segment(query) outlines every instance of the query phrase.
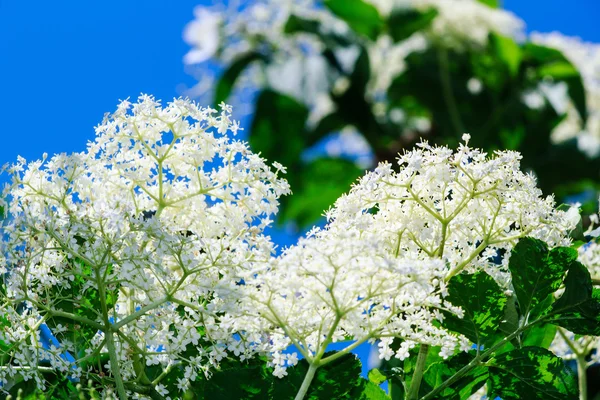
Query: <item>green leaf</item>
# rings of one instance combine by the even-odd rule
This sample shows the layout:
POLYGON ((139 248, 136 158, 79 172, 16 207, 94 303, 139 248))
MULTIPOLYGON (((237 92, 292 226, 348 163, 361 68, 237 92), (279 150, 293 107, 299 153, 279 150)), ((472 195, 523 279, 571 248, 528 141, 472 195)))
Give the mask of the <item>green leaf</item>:
POLYGON ((591 298, 593 288, 592 287, 590 274, 586 267, 579 262, 575 262, 570 267, 567 275, 564 280, 565 289, 562 295, 555 303, 553 307, 553 311, 567 309, 585 302, 591 298))
POLYGON ((544 310, 535 309, 540 304, 550 295, 556 291, 562 283, 563 277, 569 265, 578 256, 576 251, 567 247, 556 248, 549 252, 546 243, 540 240, 528 237, 520 240, 513 249, 509 262, 509 267, 512 277, 512 281, 519 304, 521 313, 526 319, 530 315, 540 315, 544 310))
MULTIPOLYGON (((202 380, 194 385, 193 391, 200 399, 213 400, 240 399, 240 400, 261 399, 267 399, 275 378, 272 374, 272 370, 266 367, 266 362, 262 359, 252 359, 245 362, 231 359, 227 359, 222 362, 218 370, 213 373, 210 379, 202 380)), ((166 383, 175 388, 177 383, 175 379, 177 375, 173 373, 173 378, 166 383)))
POLYGON ((404 10, 397 10, 393 12, 389 18, 388 24, 389 34, 395 42, 399 42, 408 38, 416 32, 420 31, 428 27, 438 14, 438 11, 434 9, 429 9, 423 12, 411 9, 404 10))
POLYGON ((290 15, 284 27, 284 32, 287 34, 306 33, 314 35, 320 38, 321 41, 329 48, 340 46, 344 47, 352 44, 352 42, 345 37, 331 32, 324 33, 324 31, 321 27, 321 22, 317 20, 308 19, 296 16, 297 15, 290 15))
MULTIPOLYGON (((449 359, 430 364, 425 372, 422 385, 419 392, 422 397, 454 375, 462 368, 471 362, 475 354, 462 352, 454 356, 449 359)), ((454 400, 467 399, 480 388, 483 386, 488 378, 488 369, 482 366, 478 366, 463 376, 458 380, 446 388, 436 396, 436 399, 450 399, 454 400)))
POLYGON ((556 325, 550 324, 537 324, 532 327, 526 331, 523 335, 523 346, 533 346, 545 348, 549 348, 550 345, 556 337, 557 329, 556 325))
POLYGON ((320 21, 302 18, 292 14, 288 19, 284 27, 284 33, 290 34, 291 33, 305 33, 320 34, 320 21))
POLYGON ((521 399, 554 399, 569 400, 576 399, 578 395, 577 382, 571 371, 565 365, 563 361, 548 350, 538 347, 526 347, 503 353, 486 363, 489 369, 490 375, 488 382, 488 398, 499 396, 504 400, 521 399))
POLYGON ((214 104, 218 105, 222 102, 226 102, 230 95, 237 79, 242 72, 253 62, 257 60, 266 61, 266 57, 258 52, 249 52, 238 57, 232 62, 220 77, 216 85, 214 100, 214 104))
POLYGON ((295 170, 300 160, 301 155, 306 146, 306 140, 304 127, 309 113, 308 108, 291 97, 269 90, 264 90, 258 97, 249 140, 250 144, 254 151, 259 153, 270 162, 277 161, 290 169, 289 179, 293 189, 293 181, 295 170))
POLYGON ((365 100, 366 87, 371 75, 370 65, 368 52, 365 48, 361 48, 361 51, 355 63, 353 71, 350 76, 350 86, 344 93, 340 94, 332 93, 332 98, 337 107, 337 114, 345 123, 345 125, 352 125, 357 128, 371 145, 379 139, 385 133, 382 126, 378 123, 371 110, 371 104, 365 100))
POLYGON ((383 28, 384 24, 376 7, 361 0, 325 0, 325 5, 335 14, 343 20, 356 32, 366 36, 372 40, 375 40, 383 28))
POLYGON ((507 301, 504 310, 504 317, 499 326, 499 330, 507 335, 511 334, 518 329, 520 317, 519 312, 517 306, 517 299, 514 295, 507 298, 507 301))
POLYGON ((503 320, 505 304, 507 303, 507 298, 494 279, 484 272, 478 272, 474 274, 460 274, 451 279, 448 285, 448 295, 446 299, 454 305, 462 308, 464 312, 464 317, 460 318, 449 312, 444 312, 445 316, 444 326, 449 329, 462 334, 479 346, 487 345, 499 328, 499 324, 503 320))
POLYGON ((368 373, 368 377, 369 381, 377 385, 378 385, 382 384, 387 378, 379 369, 375 368, 371 369, 368 373))
MULTIPOLYGON (((325 365, 317 370, 307 393, 304 399, 309 400, 332 399, 347 400, 355 400, 353 394, 356 389, 360 388, 365 380, 360 376, 361 372, 361 364, 359 359, 353 354, 347 354, 325 365)), ((299 361, 297 365, 292 368, 287 368, 288 376, 282 379, 275 379, 270 395, 272 399, 283 400, 294 399, 300 387, 308 369, 308 363, 304 359, 299 361)), ((330 352, 325 354, 324 358, 335 353, 336 352, 330 352)), ((229 397, 233 399, 237 397, 229 397)))
POLYGON ((537 69, 540 76, 550 76, 554 78, 559 80, 571 78, 579 76, 579 72, 570 62, 564 61, 558 61, 543 65, 537 69))
POLYGON ((339 158, 319 158, 302 167, 300 174, 301 183, 294 191, 294 196, 290 197, 282 213, 283 220, 295 220, 301 227, 305 227, 314 222, 329 208, 341 194, 349 190, 353 182, 362 174, 363 170, 359 168, 351 161, 339 158))
POLYGON ((519 45, 511 38, 496 34, 492 34, 491 39, 495 52, 499 59, 502 60, 507 67, 511 77, 515 77, 519 71, 522 58, 522 51, 519 45))
POLYGON ((561 297, 555 302, 550 312, 552 315, 552 322, 574 333, 584 335, 592 335, 596 336, 600 335, 600 289, 593 288, 589 272, 585 266, 578 262, 573 262, 564 281, 565 290, 561 297))
POLYGON ((390 400, 390 398, 383 389, 376 384, 361 378, 360 386, 354 389, 350 394, 349 399, 356 400, 390 400))

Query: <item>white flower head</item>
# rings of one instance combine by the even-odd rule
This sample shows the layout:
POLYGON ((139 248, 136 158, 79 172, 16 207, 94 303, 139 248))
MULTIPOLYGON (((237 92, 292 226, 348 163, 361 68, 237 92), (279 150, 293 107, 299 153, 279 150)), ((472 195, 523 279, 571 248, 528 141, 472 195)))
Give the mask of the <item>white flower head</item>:
MULTIPOLYGON (((164 107, 151 96, 142 95, 137 102, 122 104, 96 128, 96 139, 88 143, 87 151, 70 155, 59 154, 43 161, 26 162, 22 159, 9 169, 13 182, 4 192, 11 218, 5 222, 1 245, 2 265, 8 265, 7 290, 0 297, 0 312, 13 321, 0 335, 3 343, 14 344, 12 358, 21 365, 36 366, 44 357, 37 343, 19 339, 38 335, 41 318, 52 318, 54 312, 72 313, 54 293, 61 293, 80 307, 89 307, 90 321, 76 321, 82 328, 74 330, 56 326, 53 332, 62 347, 45 356, 56 369, 70 370, 69 363, 61 355, 76 332, 84 332, 92 350, 101 351, 107 344, 107 319, 119 333, 115 344, 116 362, 124 379, 137 379, 133 360, 143 351, 146 364, 168 368, 171 363, 188 362, 190 354, 195 354, 191 375, 215 367, 228 351, 248 356, 252 353, 231 335, 237 328, 227 313, 238 301, 237 291, 239 280, 247 271, 267 262, 273 250, 273 244, 262 232, 273 214, 277 213, 279 196, 289 193, 289 184, 274 171, 243 142, 231 140, 226 133, 235 125, 227 105, 219 112, 184 99, 175 99, 164 107), (104 305, 90 306, 90 299, 99 299, 104 305), (29 299, 25 311, 19 311, 23 299, 29 299)), ((0 379, 5 378, 7 369, 1 369, 0 379)))
POLYGON ((506 264, 512 247, 520 237, 532 236, 545 241, 552 247, 569 243, 568 234, 575 226, 577 220, 570 213, 556 210, 552 197, 543 198, 533 176, 519 171, 520 154, 512 151, 497 152, 491 157, 480 150, 467 147, 470 135, 466 134, 462 137, 465 142, 456 152, 444 147, 434 147, 423 141, 418 148, 399 156, 399 172, 394 172, 390 164, 382 163, 374 171, 367 174, 327 212, 329 232, 341 232, 356 229, 365 240, 374 237, 381 238, 389 250, 409 259, 443 258, 451 267, 450 276, 466 269, 483 268, 502 283, 507 284, 506 264))

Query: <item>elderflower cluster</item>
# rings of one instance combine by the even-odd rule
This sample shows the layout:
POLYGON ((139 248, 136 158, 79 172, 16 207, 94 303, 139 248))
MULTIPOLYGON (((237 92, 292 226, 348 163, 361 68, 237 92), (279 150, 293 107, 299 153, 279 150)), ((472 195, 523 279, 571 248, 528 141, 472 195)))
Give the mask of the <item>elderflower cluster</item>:
MULTIPOLYGON (((293 1, 289 0, 246 0, 223 6, 211 7, 197 6, 194 11, 195 17, 184 29, 183 38, 192 48, 184 58, 184 64, 197 65, 213 60, 222 65, 228 65, 248 53, 257 52, 272 58, 268 67, 263 70, 255 62, 239 80, 238 85, 242 92, 261 86, 267 86, 298 98, 314 99, 318 93, 326 91, 324 80, 326 65, 325 59, 320 54, 322 45, 318 39, 311 35, 288 35, 284 33, 286 23, 291 15, 318 20, 331 29, 346 31, 347 27, 328 13, 314 8, 314 0, 293 1), (306 80, 302 80, 302 74, 307 76, 306 80)), ((210 67, 200 69, 200 74, 210 74, 210 67)), ((234 97, 233 101, 240 101, 234 97)))
MULTIPOLYGON (((390 163, 382 163, 372 172, 366 174, 347 195, 343 195, 326 214, 331 232, 343 232, 349 229, 358 229, 365 240, 374 237, 384 242, 399 257, 418 260, 441 259, 450 266, 446 279, 465 270, 483 269, 505 286, 509 283, 507 269, 510 251, 519 238, 530 236, 544 240, 550 247, 569 244, 568 234, 577 224, 577 216, 573 212, 555 210, 553 197, 543 197, 533 176, 520 171, 520 154, 512 151, 498 151, 491 157, 478 149, 469 148, 467 144, 461 144, 456 152, 446 147, 434 147, 423 141, 412 151, 407 152, 399 157, 399 171, 395 171, 390 163)), ((464 134, 463 139, 468 143, 469 135, 464 134)))
POLYGON ((578 38, 565 36, 557 32, 547 33, 548 34, 534 32, 531 36, 533 42, 556 49, 562 52, 581 74, 585 90, 587 113, 587 120, 584 121, 568 96, 566 84, 562 83, 556 84, 545 83, 539 90, 550 102, 559 114, 566 114, 566 118, 552 131, 552 139, 556 142, 562 142, 576 137, 579 149, 589 157, 597 157, 600 153, 600 44, 585 42, 578 38))
MULTIPOLYGON (((533 176, 522 173, 519 169, 520 154, 513 152, 498 152, 492 157, 477 149, 469 148, 465 142, 456 152, 444 147, 434 147, 423 141, 416 149, 399 156, 399 171, 395 172, 390 164, 383 163, 372 172, 366 174, 352 189, 349 194, 342 196, 326 214, 328 221, 328 235, 343 237, 348 232, 355 232, 364 241, 377 240, 379 249, 399 260, 411 260, 416 266, 418 262, 442 261, 447 268, 440 271, 443 276, 430 276, 430 282, 436 281, 444 294, 444 282, 462 271, 484 270, 496 279, 501 286, 508 288, 510 283, 508 264, 511 249, 521 237, 532 236, 545 241, 552 247, 569 243, 568 234, 577 224, 577 216, 571 211, 557 211, 551 197, 543 198, 533 176)), ((380 355, 389 356, 391 340, 384 338, 380 344, 380 355)), ((452 354, 454 347, 442 345, 442 355, 452 354)), ((464 134, 463 138, 467 143, 470 137, 464 134)))
POLYGON ((262 269, 253 270, 245 279, 248 300, 240 320, 249 332, 271 331, 272 362, 278 375, 284 375, 286 367, 297 359, 284 350, 291 345, 313 363, 328 362, 321 359, 329 343, 348 340, 347 351, 365 341, 379 339, 380 357, 405 359, 416 344, 430 344, 441 348, 440 355, 447 358, 458 349, 469 349, 468 340, 443 330, 443 310, 462 316, 462 310, 445 301, 447 281, 453 276, 464 271, 485 270, 508 289, 510 283, 507 268, 510 251, 519 238, 532 235, 553 246, 569 244, 568 233, 577 223, 576 212, 555 210, 552 197, 542 198, 534 178, 519 171, 519 155, 515 152, 498 152, 492 157, 463 143, 456 152, 444 147, 434 147, 424 142, 416 149, 400 156, 398 173, 384 162, 374 171, 367 174, 327 212, 328 223, 325 228, 312 230, 308 236, 262 269), (393 338, 402 338, 400 348, 391 349, 393 338))
POLYGON ((429 39, 437 44, 461 51, 471 48, 481 48, 487 45, 490 33, 493 33, 517 39, 523 38, 524 22, 511 12, 501 9, 493 8, 477 0, 401 0, 409 3, 412 7, 423 10, 430 8, 437 10, 438 14, 431 27, 425 32, 429 39))
POLYGON ((238 123, 232 119, 230 106, 222 105, 220 112, 180 98, 163 107, 153 97, 142 95, 136 103, 125 101, 96 128, 97 138, 88 144, 87 151, 70 155, 61 154, 29 163, 22 159, 8 168, 13 182, 4 190, 9 216, 3 228, 1 269, 6 289, 0 296, 1 325, 0 342, 9 347, 9 361, 0 371, 0 379, 5 383, 17 374, 36 379, 39 388, 45 385, 37 366, 43 360, 49 361, 52 369, 78 376, 86 373, 84 360, 96 354, 111 355, 103 373, 114 376, 115 368, 125 381, 143 381, 138 364, 158 366, 166 371, 181 363, 185 370, 181 390, 232 351, 250 356, 252 350, 233 337, 227 326, 218 325, 219 318, 235 305, 240 278, 250 266, 268 261, 274 246, 262 232, 278 209, 279 196, 289 193, 288 183, 275 172, 243 142, 230 139, 226 133, 238 131, 238 123), (40 343, 39 328, 42 323, 51 327, 61 347, 45 350, 40 343), (68 362, 65 353, 70 353, 76 360, 68 362), (56 326, 67 323, 69 330, 56 326))
POLYGON ((440 259, 420 260, 396 257, 383 241, 373 237, 365 239, 356 228, 340 234, 333 234, 326 228, 312 231, 296 245, 288 249, 262 271, 253 271, 254 275, 246 280, 248 300, 245 313, 252 318, 243 321, 246 330, 265 330, 271 332, 272 350, 272 363, 278 376, 286 375, 285 368, 297 360, 295 353, 283 352, 291 345, 310 361, 319 361, 331 343, 346 342, 346 352, 365 342, 380 339, 383 343, 380 357, 389 360, 392 355, 402 360, 409 356, 409 350, 420 343, 442 347, 445 357, 451 355, 456 347, 468 348, 468 340, 442 330, 437 323, 443 320, 441 309, 462 315, 462 311, 443 300, 442 293, 444 289, 443 278, 448 272, 447 266, 440 259), (395 352, 389 346, 395 337, 403 339, 402 345, 395 352))
MULTIPOLYGON (((183 37, 192 48, 184 58, 187 65, 208 66, 210 60, 222 65, 230 65, 236 60, 252 52, 257 52, 268 58, 268 63, 254 62, 238 80, 233 102, 244 104, 238 97, 264 86, 291 96, 306 104, 312 113, 308 121, 316 121, 336 109, 330 94, 340 95, 348 89, 350 76, 362 46, 369 54, 370 72, 365 94, 372 106, 374 115, 381 120, 389 119, 396 123, 403 122, 411 132, 419 130, 422 117, 412 116, 406 119, 399 109, 387 116, 386 105, 386 93, 393 81, 407 69, 406 59, 410 54, 423 51, 432 46, 442 46, 456 51, 477 50, 486 46, 490 32, 519 39, 524 23, 510 12, 490 7, 476 0, 365 0, 376 8, 382 20, 389 18, 393 13, 414 10, 425 12, 433 9, 438 12, 430 26, 396 43, 388 33, 382 31, 376 40, 369 40, 365 37, 353 38, 347 23, 331 12, 318 0, 246 0, 219 7, 197 7, 194 12, 196 18, 186 26, 183 37), (291 15, 318 22, 321 34, 330 38, 330 42, 335 44, 332 49, 340 69, 332 68, 323 53, 323 44, 317 36, 306 33, 285 34, 285 27, 291 15)), ((210 74, 209 67, 199 69, 201 75, 210 74)))

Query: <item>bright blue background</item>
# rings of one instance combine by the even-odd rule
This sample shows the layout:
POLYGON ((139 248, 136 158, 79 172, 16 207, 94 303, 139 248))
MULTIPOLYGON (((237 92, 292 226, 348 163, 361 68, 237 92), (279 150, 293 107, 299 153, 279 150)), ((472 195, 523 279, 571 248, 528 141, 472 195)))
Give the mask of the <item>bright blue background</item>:
MULTIPOLYGON (((28 159, 39 158, 44 151, 49 153, 79 151, 84 149, 86 141, 94 137, 93 127, 100 122, 104 113, 114 110, 119 99, 134 98, 142 92, 149 93, 165 101, 181 94, 181 86, 193 86, 195 80, 186 74, 181 59, 189 48, 180 37, 184 25, 193 18, 192 9, 200 1, 188 0, 108 0, 94 1, 58 0, 54 1, 0 0, 0 138, 0 165, 15 160, 18 153, 28 159)), ((529 30, 547 31, 559 30, 568 35, 577 35, 589 41, 600 41, 598 22, 600 4, 599 0, 506 0, 504 5, 526 21, 529 30)))
MULTIPOLYGON (((19 154, 30 160, 38 158, 45 152, 49 154, 84 150, 86 141, 93 139, 95 126, 100 122, 105 112, 112 112, 120 99, 135 98, 142 92, 152 94, 166 102, 180 95, 183 88, 192 86, 196 81, 184 72, 182 58, 189 48, 180 37, 184 25, 193 18, 192 9, 201 2, 190 0, 150 0, 52 1, 0 0, 0 165, 14 161, 19 154)), ((579 36, 588 41, 600 42, 598 23, 600 0, 505 0, 504 5, 526 21, 528 29, 544 32, 559 30, 565 34, 579 36)), ((277 234, 277 240, 283 242, 291 240, 277 234)), ((363 358, 368 349, 364 348, 360 352, 363 358)))

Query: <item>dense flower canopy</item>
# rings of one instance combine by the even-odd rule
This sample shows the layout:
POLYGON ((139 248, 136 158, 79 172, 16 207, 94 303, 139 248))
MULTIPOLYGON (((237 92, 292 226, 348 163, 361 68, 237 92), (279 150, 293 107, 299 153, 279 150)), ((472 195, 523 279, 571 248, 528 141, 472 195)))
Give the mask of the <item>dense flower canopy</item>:
MULTIPOLYGON (((565 245, 569 243, 568 232, 574 228, 579 218, 576 207, 566 211, 557 211, 552 196, 544 198, 537 187, 534 176, 520 171, 520 156, 517 152, 501 151, 490 157, 479 149, 469 148, 465 143, 455 152, 446 147, 434 147, 423 141, 416 149, 399 156, 399 169, 396 173, 390 163, 384 163, 361 179, 348 194, 341 197, 327 214, 331 231, 340 232, 357 229, 363 238, 378 237, 385 242, 390 252, 411 259, 423 259, 440 258, 450 265, 446 280, 464 270, 483 269, 498 280, 502 285, 508 287, 506 271, 510 250, 519 238, 529 235, 545 241, 551 246, 565 245)), ((467 142, 470 135, 463 135, 467 142)))
POLYGON ((413 260, 397 257, 385 247, 383 242, 375 238, 365 239, 354 229, 343 235, 333 235, 327 230, 316 229, 294 246, 288 249, 268 267, 247 280, 247 301, 244 313, 252 318, 242 319, 240 323, 247 329, 261 329, 273 332, 271 339, 275 344, 272 349, 272 361, 277 375, 285 375, 284 367, 295 364, 297 355, 282 352, 292 343, 306 359, 319 361, 331 342, 348 342, 348 351, 367 341, 382 340, 385 345, 381 357, 389 360, 394 355, 401 360, 409 356, 408 351, 418 343, 427 343, 442 347, 445 357, 451 355, 459 342, 463 349, 468 347, 468 341, 458 335, 447 332, 437 326, 437 321, 442 319, 440 310, 447 310, 461 315, 462 311, 443 300, 441 283, 448 269, 441 260, 413 260), (396 352, 388 347, 394 337, 403 338, 403 344, 396 352))
POLYGON ((220 368, 222 360, 243 362, 260 354, 277 377, 285 377, 302 355, 310 367, 298 396, 304 396, 316 369, 342 358, 364 342, 378 342, 379 358, 404 360, 433 346, 443 361, 472 348, 472 336, 445 326, 445 319, 461 320, 468 311, 451 296, 452 277, 485 270, 499 300, 513 296, 508 264, 512 248, 523 237, 538 238, 549 248, 571 244, 568 236, 580 219, 577 208, 557 211, 552 197, 543 198, 533 175, 520 172, 520 153, 508 151, 489 154, 468 146, 468 133, 456 151, 423 143, 399 156, 397 167, 385 162, 364 176, 325 213, 327 222, 275 258, 273 242, 263 232, 277 211, 280 197, 290 192, 288 183, 279 176, 286 168, 275 162, 274 171, 242 142, 229 138, 240 129, 228 105, 221 104, 221 112, 178 98, 163 108, 153 97, 143 96, 135 103, 125 101, 96 128, 97 136, 85 152, 51 157, 28 163, 22 159, 6 168, 13 179, 3 192, 7 214, 1 243, 2 271, 0 354, 7 361, 0 371, 2 384, 10 386, 16 377, 35 380, 37 387, 44 389, 49 371, 72 380, 91 379, 93 384, 115 388, 120 398, 181 395, 220 368), (344 350, 328 353, 333 342, 346 342, 344 350))
POLYGON ((185 355, 187 366, 181 387, 224 357, 228 347, 238 352, 247 350, 228 331, 222 332, 214 320, 235 301, 235 290, 243 271, 268 260, 273 249, 271 240, 261 233, 278 207, 278 197, 289 192, 288 183, 270 169, 260 157, 250 152, 245 143, 230 139, 226 134, 240 129, 225 105, 220 112, 179 98, 163 107, 152 97, 142 95, 136 104, 125 101, 96 128, 97 139, 89 144, 86 152, 56 156, 28 163, 23 159, 8 168, 13 180, 3 193, 9 201, 2 245, 2 273, 8 272, 0 306, 5 323, 0 337, 13 361, 0 371, 0 379, 5 382, 16 374, 35 379, 43 387, 43 378, 35 367, 43 360, 49 360, 52 367, 78 377, 86 373, 85 358, 97 353, 110 353, 109 364, 118 363, 122 380, 132 379, 138 370, 137 363, 160 366, 167 371, 185 355), (52 327, 60 345, 45 349, 40 342, 38 327, 45 323, 52 327), (84 327, 74 336, 63 334, 65 326, 74 320, 84 327), (77 361, 63 355, 69 351, 77 361))
POLYGON ((349 341, 347 351, 368 340, 380 339, 380 358, 389 359, 393 356, 402 360, 409 356, 409 350, 420 344, 439 346, 441 357, 448 357, 459 349, 468 349, 470 345, 466 338, 443 329, 444 311, 462 316, 462 310, 445 300, 448 279, 462 272, 484 270, 496 279, 510 297, 511 285, 507 267, 511 250, 520 237, 531 236, 546 241, 550 247, 570 244, 568 234, 580 219, 576 207, 563 212, 555 210, 553 197, 542 198, 534 177, 519 171, 519 154, 515 152, 498 152, 492 157, 464 143, 455 152, 446 147, 433 147, 423 141, 418 148, 400 156, 398 172, 385 163, 366 175, 326 213, 328 223, 324 229, 315 229, 263 269, 255 270, 247 278, 245 288, 248 298, 241 324, 249 330, 274 331, 273 363, 277 374, 285 375, 283 368, 296 362, 296 356, 282 353, 291 343, 307 358, 319 363, 328 345, 337 341, 349 341), (401 339, 401 348, 391 349, 393 338, 401 339))

